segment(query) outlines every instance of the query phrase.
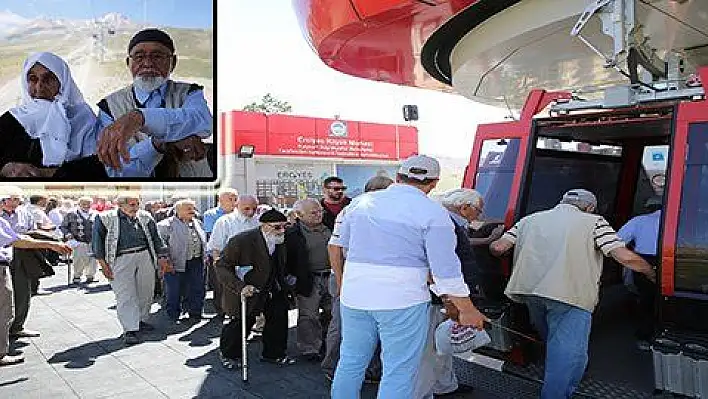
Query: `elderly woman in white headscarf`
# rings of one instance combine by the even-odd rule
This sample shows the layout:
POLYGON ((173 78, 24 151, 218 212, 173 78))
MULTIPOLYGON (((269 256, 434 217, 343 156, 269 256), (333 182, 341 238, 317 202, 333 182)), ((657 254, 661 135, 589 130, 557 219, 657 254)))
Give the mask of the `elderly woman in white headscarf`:
POLYGON ((69 67, 65 61, 56 55, 48 52, 41 52, 30 55, 24 63, 22 79, 22 104, 0 115, 0 176, 9 177, 35 177, 44 178, 60 176, 67 177, 67 167, 74 163, 73 169, 77 170, 76 163, 83 164, 84 178, 97 173, 99 177, 105 176, 105 171, 101 165, 84 153, 87 141, 95 140, 96 116, 86 102, 71 75, 69 67))

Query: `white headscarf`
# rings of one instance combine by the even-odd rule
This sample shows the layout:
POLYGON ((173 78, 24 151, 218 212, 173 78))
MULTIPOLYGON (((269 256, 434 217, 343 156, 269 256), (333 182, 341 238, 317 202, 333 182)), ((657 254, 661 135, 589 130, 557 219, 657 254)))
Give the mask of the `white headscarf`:
POLYGON ((89 106, 85 102, 83 97, 72 77, 69 67, 65 61, 54 54, 47 52, 39 52, 31 55, 25 60, 21 80, 23 95, 22 104, 9 111, 24 128, 28 135, 33 138, 39 139, 43 154, 42 165, 47 166, 57 166, 67 161, 80 157, 83 138, 94 129, 96 118, 89 106), (60 83, 60 91, 53 101, 31 98, 29 92, 27 78, 29 71, 37 62, 55 74, 60 83))

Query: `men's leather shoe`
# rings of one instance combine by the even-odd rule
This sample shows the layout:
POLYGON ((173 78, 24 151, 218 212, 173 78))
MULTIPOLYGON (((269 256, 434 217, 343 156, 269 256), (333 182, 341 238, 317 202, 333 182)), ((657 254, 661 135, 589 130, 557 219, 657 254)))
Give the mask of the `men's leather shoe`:
POLYGON ((36 331, 34 331, 23 329, 23 330, 16 332, 14 332, 10 333, 10 337, 13 338, 28 338, 39 337, 40 333, 36 331))
POLYGON ((154 331, 155 329, 155 327, 145 322, 140 322, 139 325, 139 330, 142 331, 147 332, 154 331))
POLYGON ((124 335, 124 340, 126 345, 134 345, 140 343, 140 340, 137 334, 137 332, 133 331, 126 331, 124 335))
POLYGON ((0 358, 0 367, 13 365, 23 363, 24 361, 24 357, 20 355, 16 356, 10 356, 6 355, 0 358))

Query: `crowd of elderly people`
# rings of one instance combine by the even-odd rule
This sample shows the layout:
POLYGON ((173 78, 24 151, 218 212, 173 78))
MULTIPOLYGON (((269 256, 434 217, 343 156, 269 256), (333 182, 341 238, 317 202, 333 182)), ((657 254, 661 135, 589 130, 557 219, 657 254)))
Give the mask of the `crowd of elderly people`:
POLYGON ((162 313, 170 323, 199 323, 204 311, 206 283, 214 292, 214 309, 223 321, 219 351, 224 367, 236 368, 242 364, 242 328, 245 323, 246 335, 262 329, 261 361, 287 366, 299 361, 320 362, 325 375, 332 381, 332 398, 357 397, 363 383, 378 383, 381 398, 436 398, 472 389, 458 382, 452 365, 452 334, 459 334, 473 344, 484 341, 484 325, 490 320, 472 304, 471 295, 488 296, 491 291, 485 274, 480 271, 476 250, 484 249, 498 256, 514 248, 515 264, 505 295, 530 307, 532 323, 547 342, 546 377, 542 398, 568 397, 575 391, 587 361, 587 341, 592 310, 597 301, 597 288, 572 289, 572 282, 537 280, 549 266, 558 271, 553 278, 561 279, 563 269, 589 274, 586 280, 598 280, 602 256, 610 256, 654 282, 656 273, 649 263, 628 249, 603 217, 592 214, 598 203, 593 194, 582 189, 568 190, 557 207, 525 217, 505 233, 502 225, 474 235, 485 201, 477 191, 463 187, 429 197, 439 180, 440 166, 435 159, 418 154, 403 161, 394 181, 381 175, 368 181, 364 194, 349 199, 342 179, 334 176, 324 180, 322 200, 302 198, 295 203, 292 218, 273 208, 261 208, 257 197, 222 188, 217 206, 199 215, 193 200, 175 195, 170 207, 142 207, 138 194, 121 194, 110 207, 87 198, 80 199, 76 210, 64 212, 60 231, 66 243, 29 237, 30 230, 51 224, 43 199, 32 195, 29 205, 18 207, 22 194, 5 190, 0 198, 3 213, 0 219, 0 295, 0 367, 22 361, 9 350, 9 339, 37 336, 23 328, 34 274, 32 252, 41 249, 67 254, 73 250, 78 268, 77 280, 85 271, 88 284, 94 281, 92 262, 96 261, 115 294, 117 314, 127 346, 141 342, 143 333, 154 330, 151 311, 157 285, 163 292, 162 313), (580 253, 584 247, 589 257, 578 271, 578 260, 546 259, 549 253, 534 250, 550 226, 554 226, 556 253, 580 253), (298 309, 296 336, 297 359, 288 355, 288 310, 298 309), (539 296, 551 288, 555 296, 539 296))

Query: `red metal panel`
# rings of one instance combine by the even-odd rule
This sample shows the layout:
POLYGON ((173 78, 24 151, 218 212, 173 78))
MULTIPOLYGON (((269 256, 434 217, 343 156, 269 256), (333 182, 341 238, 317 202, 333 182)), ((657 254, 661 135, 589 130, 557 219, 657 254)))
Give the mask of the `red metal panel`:
POLYGON ((413 143, 414 142, 402 142, 400 143, 399 144, 399 155, 400 155, 399 159, 404 159, 410 157, 411 155, 418 154, 418 146, 417 142, 413 143))
POLYGON ((682 188, 684 183, 685 165, 687 152, 688 132, 691 123, 708 121, 708 101, 703 101, 696 103, 683 103, 679 105, 676 127, 672 149, 671 168, 668 184, 663 238, 661 253, 662 261, 662 266, 660 279, 662 296, 673 296, 675 289, 675 260, 679 217, 681 202, 682 188))
POLYGON ((251 145, 255 146, 255 153, 260 155, 261 154, 265 154, 267 150, 267 139, 265 132, 239 131, 237 130, 233 132, 233 150, 229 153, 233 154, 238 153, 239 148, 243 145, 251 145))
POLYGON ((434 0, 435 6, 416 0, 344 0, 294 0, 293 5, 303 31, 320 58, 328 65, 334 69, 347 74, 373 80, 423 87, 442 87, 439 83, 419 71, 419 50, 427 39, 441 24, 477 0, 434 0))
POLYGON ((268 116, 268 130, 269 134, 297 134, 309 136, 316 136, 316 119, 312 118, 280 114, 273 114, 268 116))
MULTIPOLYGON (((241 145, 248 144, 256 146, 256 154, 263 155, 345 158, 354 159, 368 159, 397 160, 396 125, 390 125, 350 121, 343 121, 346 125, 346 132, 332 130, 335 120, 278 114, 266 116, 262 114, 237 111, 232 111, 229 116, 237 123, 231 125, 231 135, 233 142, 230 148, 223 147, 222 154, 236 154, 241 145), (362 128, 367 136, 363 140, 361 133, 362 128)), ((398 126, 399 134, 406 139, 398 143, 398 152, 404 157, 418 152, 417 129, 409 126, 398 126)), ((227 119, 222 115, 222 121, 227 119)))
POLYGON ((267 128, 267 120, 265 114, 239 111, 233 111, 228 114, 231 121, 230 125, 226 122, 228 118, 224 118, 224 125, 225 129, 230 128, 230 136, 231 140, 227 140, 225 135, 222 141, 223 149, 229 154, 233 154, 237 153, 241 145, 252 145, 256 146, 256 151, 260 153, 264 153, 266 146, 266 138, 264 133, 267 128))
POLYGON ((363 18, 368 18, 403 7, 408 6, 412 3, 410 0, 378 0, 374 1, 366 0, 352 0, 352 2, 359 15, 363 18))
POLYGON ((361 122, 359 126, 360 130, 361 139, 367 141, 371 141, 375 142, 382 141, 390 141, 395 142, 396 136, 396 127, 393 125, 387 125, 372 123, 361 122))
MULTIPOLYGON (((661 252, 661 275, 659 276, 662 296, 670 296, 674 294, 675 286, 675 261, 679 214, 681 203, 682 188, 684 183, 685 165, 687 152, 688 132, 690 123, 708 121, 708 101, 704 100, 699 102, 681 103, 678 108, 674 137, 667 192, 667 197, 664 212, 664 228, 661 252)), ((708 91, 708 67, 701 67, 699 72, 704 90, 708 91)))
POLYGON ((266 115, 262 113, 239 111, 232 111, 230 112, 232 124, 232 129, 244 131, 266 131, 266 115))
POLYGON ((409 126, 399 126, 398 130, 398 134, 400 142, 416 143, 417 147, 418 139, 418 131, 416 128, 409 126))

